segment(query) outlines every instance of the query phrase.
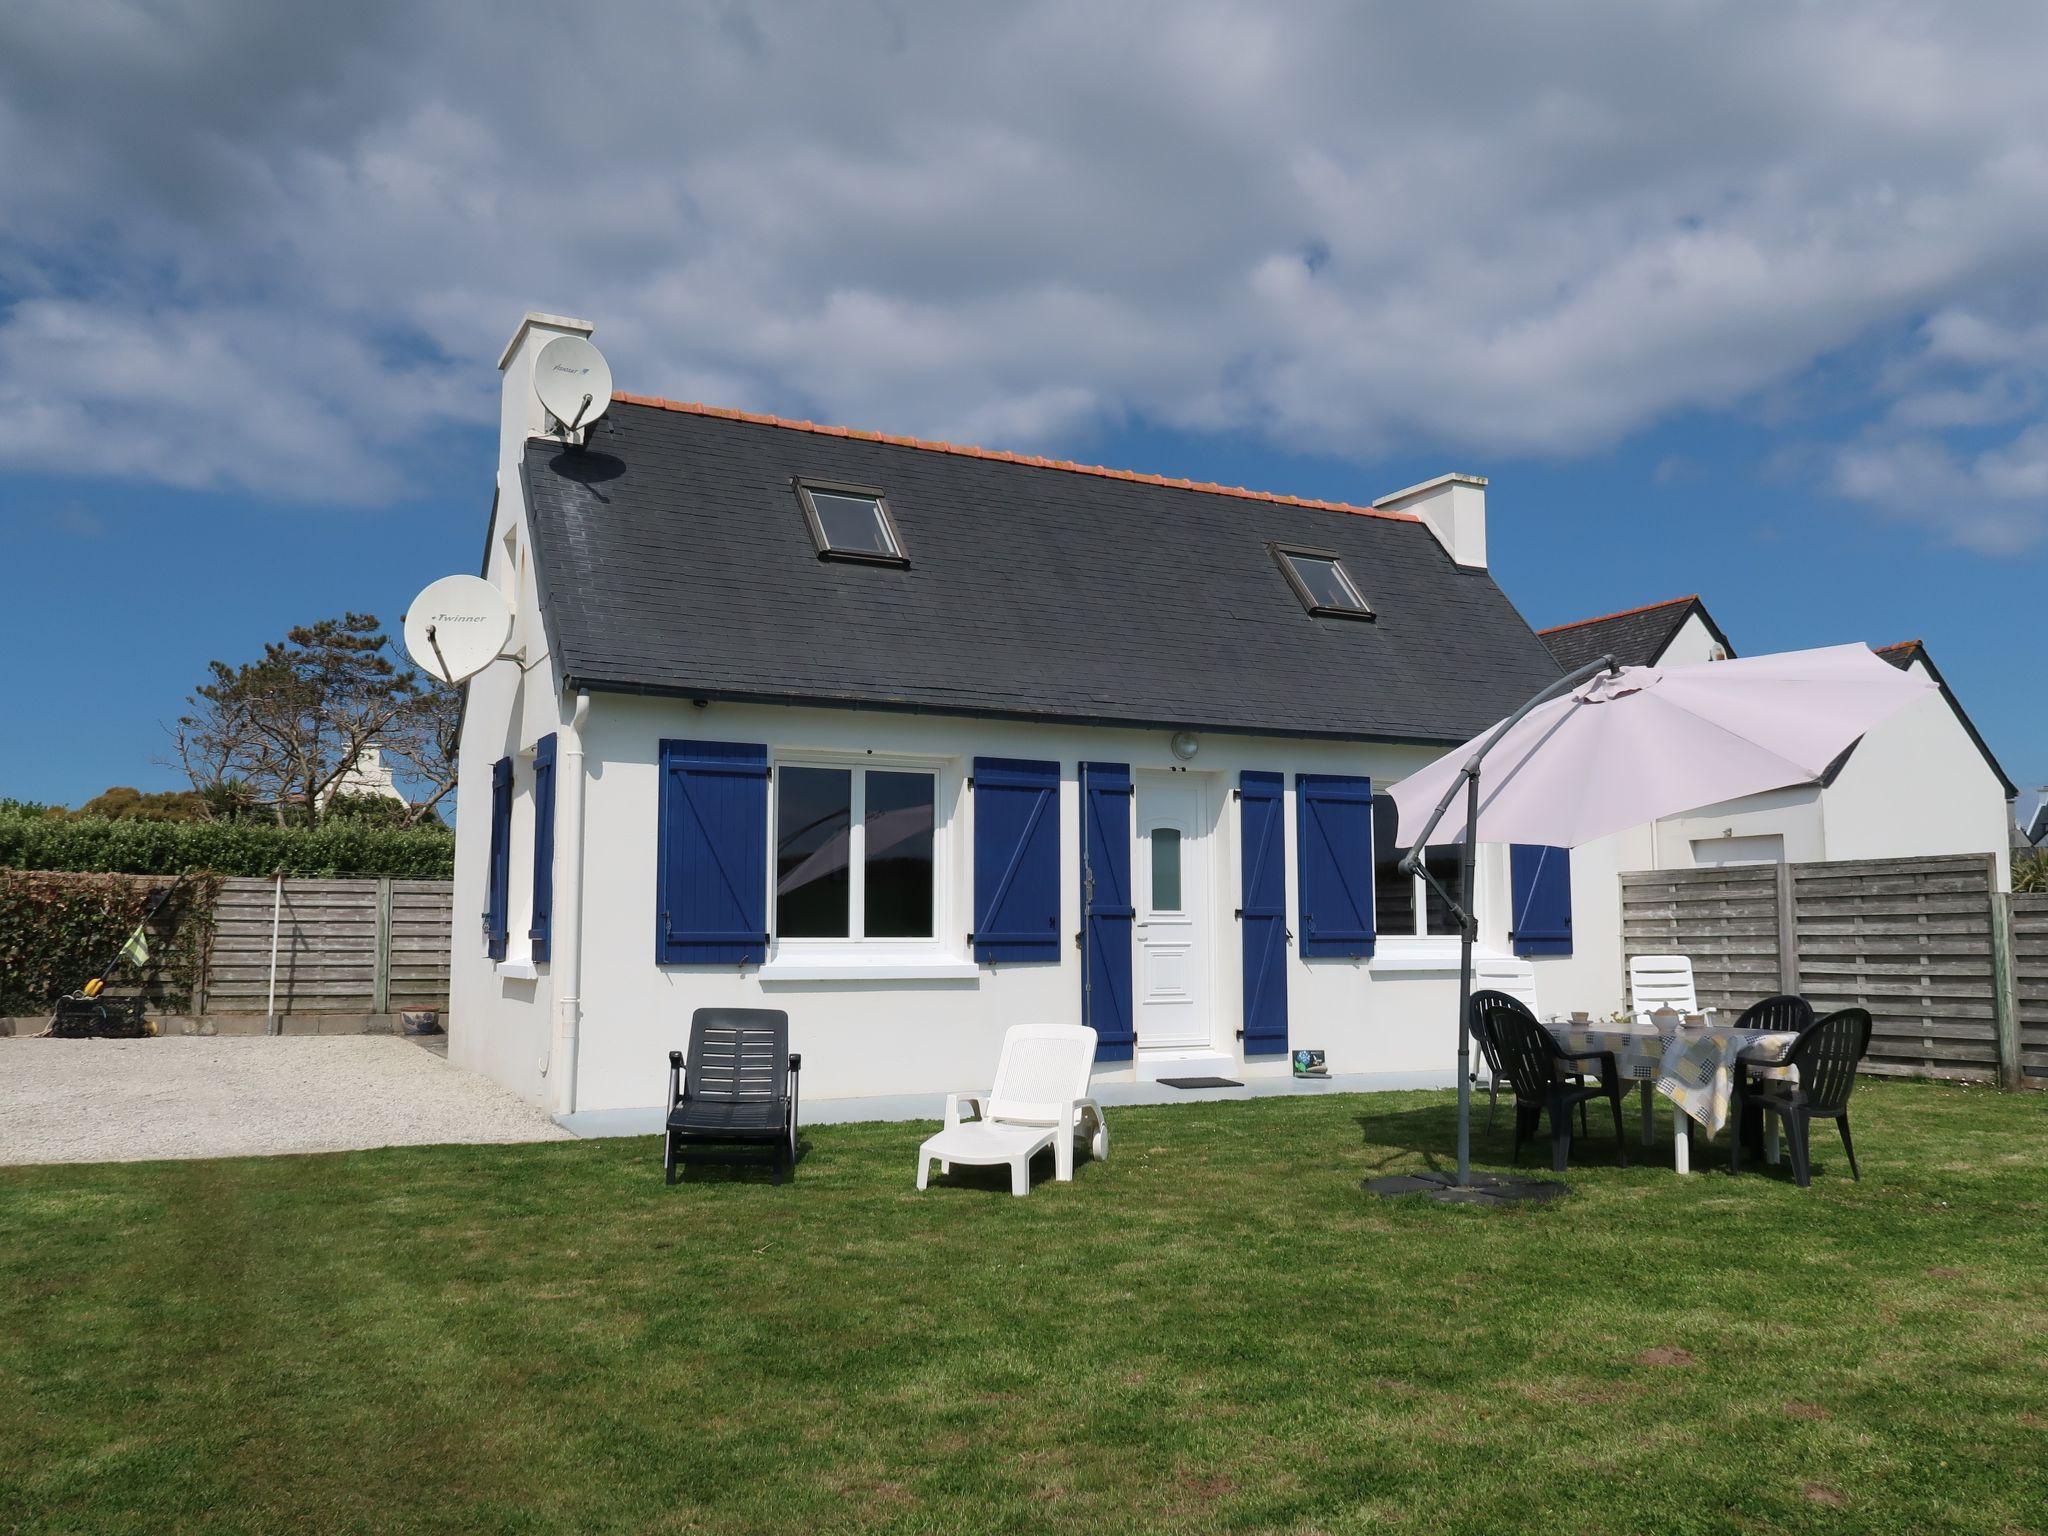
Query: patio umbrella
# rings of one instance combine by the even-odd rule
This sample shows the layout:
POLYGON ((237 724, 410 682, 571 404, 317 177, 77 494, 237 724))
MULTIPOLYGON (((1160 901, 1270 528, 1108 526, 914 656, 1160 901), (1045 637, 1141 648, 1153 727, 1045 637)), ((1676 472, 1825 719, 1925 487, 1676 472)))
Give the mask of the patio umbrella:
POLYGON ((1464 844, 1461 890, 1446 891, 1412 851, 1403 862, 1451 903, 1460 923, 1458 1192, 1469 1193, 1470 1040, 1467 1019, 1472 977, 1474 849, 1478 840, 1572 847, 1654 820, 1763 791, 1812 781, 1868 730, 1939 685, 1893 667, 1859 644, 1673 668, 1617 667, 1609 656, 1558 680, 1505 720, 1393 787, 1402 839, 1412 850, 1454 842, 1464 844))

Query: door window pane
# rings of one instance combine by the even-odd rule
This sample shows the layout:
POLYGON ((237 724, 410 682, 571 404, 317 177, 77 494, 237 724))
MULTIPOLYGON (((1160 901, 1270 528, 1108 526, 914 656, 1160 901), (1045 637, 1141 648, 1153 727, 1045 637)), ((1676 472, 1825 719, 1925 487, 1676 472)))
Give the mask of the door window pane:
POLYGON ((1182 851, 1180 830, 1168 827, 1159 827, 1152 830, 1149 837, 1151 852, 1151 906, 1154 911, 1177 912, 1182 911, 1182 851))
POLYGON ((931 774, 869 771, 865 781, 865 935, 872 938, 932 938, 934 933, 934 840, 935 780, 931 774))
POLYGON ((783 766, 777 770, 777 934, 784 938, 843 938, 849 936, 852 773, 846 769, 783 766))

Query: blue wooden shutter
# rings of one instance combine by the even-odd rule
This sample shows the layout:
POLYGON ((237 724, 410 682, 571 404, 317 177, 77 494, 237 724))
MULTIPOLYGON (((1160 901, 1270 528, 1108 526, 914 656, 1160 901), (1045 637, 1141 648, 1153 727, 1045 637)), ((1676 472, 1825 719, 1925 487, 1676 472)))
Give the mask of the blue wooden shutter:
POLYGON ((550 953, 556 783, 557 734, 549 733, 536 743, 534 763, 534 855, 529 936, 534 963, 547 962, 550 953))
POLYGON ((512 760, 507 757, 495 761, 492 771, 492 801, 489 860, 487 874, 487 901, 483 922, 487 953, 493 961, 504 961, 507 952, 509 885, 509 851, 512 798, 512 760))
POLYGON ((1133 794, 1131 771, 1127 765, 1083 763, 1080 768, 1082 794, 1081 871, 1083 1022, 1097 1031, 1097 1061, 1132 1060, 1135 1043, 1132 991, 1134 905, 1131 890, 1131 825, 1133 794))
POLYGON ((974 957, 978 962, 1059 963, 1060 850, 1059 845, 1059 765, 1055 762, 977 757, 973 767, 974 819, 974 957))
POLYGON ((1242 1033, 1246 1055, 1283 1053, 1288 1049, 1287 936, 1285 921, 1284 791, 1282 774, 1246 771, 1240 775, 1241 909, 1244 996, 1242 1033))
POLYGON ((1510 935, 1516 955, 1524 956, 1572 954, 1572 917, 1570 855, 1569 848, 1519 844, 1511 846, 1511 889, 1512 923, 1510 935))
POLYGON ((665 740, 660 744, 661 778, 658 837, 657 964, 738 965, 763 961, 766 949, 768 764, 765 745, 665 740))
POLYGON ((1373 790, 1369 777, 1303 774, 1297 776, 1297 844, 1301 954, 1305 958, 1370 958, 1374 952, 1373 827, 1373 790))

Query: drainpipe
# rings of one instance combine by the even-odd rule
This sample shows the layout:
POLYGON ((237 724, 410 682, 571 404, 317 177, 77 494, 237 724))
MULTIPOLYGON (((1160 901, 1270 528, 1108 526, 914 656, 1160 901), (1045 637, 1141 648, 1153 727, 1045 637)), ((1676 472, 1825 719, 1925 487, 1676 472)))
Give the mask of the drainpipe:
POLYGON ((570 721, 561 741, 555 856, 556 864, 551 950, 556 1015, 550 1055, 555 1114, 564 1115, 575 1112, 580 1018, 581 924, 583 898, 585 773, 582 734, 591 703, 587 692, 578 692, 570 721))

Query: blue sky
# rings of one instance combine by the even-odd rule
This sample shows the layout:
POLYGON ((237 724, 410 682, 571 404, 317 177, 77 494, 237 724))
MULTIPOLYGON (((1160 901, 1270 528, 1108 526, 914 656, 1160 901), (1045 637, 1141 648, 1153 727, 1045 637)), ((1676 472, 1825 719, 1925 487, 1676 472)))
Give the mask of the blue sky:
POLYGON ((488 499, 498 348, 527 307, 589 316, 624 388, 1314 495, 1363 500, 1453 467, 1487 474, 1494 570, 1538 626, 1698 590, 1742 651, 1922 637, 2017 781, 2048 779, 2038 604, 2048 549, 2048 213, 2048 13, 2038 6, 1774 8, 1583 3, 1542 8, 1175 5, 612 7, 579 19, 574 50, 531 46, 555 12, 441 3, 292 14, 258 3, 27 4, 0 16, 0 546, 10 578, 0 634, 16 664, 14 728, 0 739, 0 794, 78 802, 110 784, 174 785, 163 729, 210 658, 244 659, 291 624, 355 607, 395 619, 425 580, 475 565, 488 499))

